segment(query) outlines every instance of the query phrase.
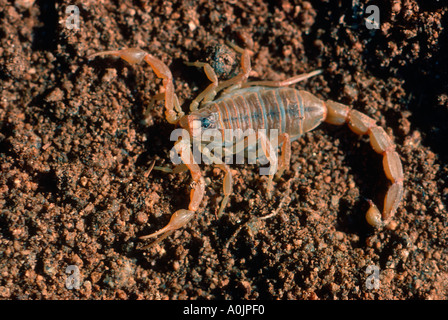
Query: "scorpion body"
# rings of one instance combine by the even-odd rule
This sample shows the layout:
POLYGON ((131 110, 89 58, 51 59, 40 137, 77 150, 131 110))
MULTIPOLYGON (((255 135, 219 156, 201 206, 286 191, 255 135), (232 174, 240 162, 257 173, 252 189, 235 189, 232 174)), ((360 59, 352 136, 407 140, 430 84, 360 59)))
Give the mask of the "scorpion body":
POLYGON ((236 90, 210 103, 197 112, 203 117, 209 118, 211 123, 209 128, 216 122, 216 128, 224 134, 224 130, 228 129, 232 130, 239 129, 243 131, 250 129, 257 131, 261 129, 277 129, 279 135, 287 133, 292 141, 298 139, 302 134, 311 130, 318 126, 326 118, 326 109, 321 101, 306 91, 301 91, 291 88, 273 88, 256 86, 253 87, 236 90))
MULTIPOLYGON (((247 82, 250 70, 250 59, 248 51, 233 45, 234 49, 242 54, 240 73, 232 79, 219 83, 216 75, 210 65, 200 62, 186 63, 189 65, 203 68, 211 84, 192 101, 189 114, 185 116, 175 95, 172 76, 168 67, 158 59, 139 49, 127 49, 101 52, 90 56, 105 55, 117 56, 131 63, 146 61, 152 68, 158 77, 163 79, 164 93, 156 96, 154 100, 165 99, 165 115, 168 122, 179 125, 188 132, 193 141, 198 141, 200 152, 209 154, 206 146, 200 140, 203 130, 214 129, 223 132, 229 129, 253 130, 255 141, 261 141, 264 155, 277 171, 277 175, 281 175, 289 166, 291 154, 291 142, 297 139, 303 134, 313 129, 324 121, 336 125, 347 124, 352 131, 360 135, 369 134, 371 146, 375 151, 383 156, 383 166, 386 176, 392 183, 386 194, 382 215, 370 199, 370 207, 366 214, 367 222, 375 227, 381 227, 390 222, 398 207, 404 193, 403 182, 404 176, 401 161, 392 140, 380 126, 370 117, 345 105, 329 100, 323 101, 307 91, 297 90, 288 86, 321 73, 320 70, 290 78, 283 81, 255 81, 247 82), (272 144, 269 135, 263 134, 261 129, 269 130, 278 129, 278 145, 272 144), (275 148, 281 146, 281 156, 277 158, 275 148), (222 93, 218 99, 214 99, 218 93, 222 93)), ((157 242, 188 223, 198 209, 205 192, 205 183, 199 167, 193 156, 191 142, 180 139, 173 145, 183 163, 172 171, 179 172, 189 169, 193 181, 188 209, 177 210, 165 227, 140 239, 145 239, 160 236, 157 242)), ((224 171, 223 192, 224 196, 219 209, 219 215, 223 212, 232 190, 232 176, 229 166, 221 161, 221 156, 212 155, 215 165, 224 171)), ((268 182, 268 197, 272 189, 272 183, 275 172, 270 172, 268 182)), ((235 145, 246 143, 250 140, 246 138, 236 141, 235 145)))

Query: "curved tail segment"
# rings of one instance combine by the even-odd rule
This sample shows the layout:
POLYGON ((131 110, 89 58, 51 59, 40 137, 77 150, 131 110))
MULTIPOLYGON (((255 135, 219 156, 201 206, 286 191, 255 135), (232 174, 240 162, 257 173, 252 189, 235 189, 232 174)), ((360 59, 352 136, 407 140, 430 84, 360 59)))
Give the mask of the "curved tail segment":
POLYGON ((327 107, 327 115, 325 122, 336 125, 342 125, 347 123, 351 130, 357 134, 361 135, 368 134, 372 148, 378 153, 383 155, 383 165, 386 176, 392 183, 387 192, 384 202, 384 208, 381 215, 376 205, 369 201, 370 207, 366 214, 366 219, 369 224, 375 227, 380 227, 388 224, 392 219, 403 197, 404 192, 403 181, 404 177, 402 165, 399 155, 395 150, 395 145, 384 129, 376 124, 375 120, 364 114, 356 110, 351 110, 348 106, 328 100, 325 103, 327 107))

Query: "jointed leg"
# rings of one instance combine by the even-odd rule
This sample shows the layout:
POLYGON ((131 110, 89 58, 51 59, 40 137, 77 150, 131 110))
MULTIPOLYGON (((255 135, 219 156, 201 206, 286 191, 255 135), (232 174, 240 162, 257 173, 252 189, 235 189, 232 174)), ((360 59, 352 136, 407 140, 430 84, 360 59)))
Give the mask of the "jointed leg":
POLYGON ((154 166, 153 169, 156 170, 168 173, 179 173, 184 172, 189 170, 187 165, 186 165, 182 163, 178 165, 173 168, 168 167, 154 166))
MULTIPOLYGON (((270 164, 268 173, 269 175, 267 189, 267 194, 269 200, 271 197, 271 193, 273 188, 272 181, 273 183, 273 178, 278 168, 278 158, 276 152, 273 147, 271 143, 265 134, 261 132, 258 132, 258 137, 260 140, 262 148, 262 150, 265 156, 268 160, 270 164)), ((265 169, 267 168, 263 168, 261 169, 265 169)))
MULTIPOLYGON (((225 153, 216 155, 220 160, 225 155, 229 155, 234 154, 244 156, 244 152, 260 142, 262 147, 261 150, 268 161, 270 165, 268 168, 261 168, 260 170, 261 174, 269 175, 267 186, 268 198, 272 197, 271 196, 273 178, 278 168, 278 159, 275 148, 271 143, 263 131, 255 132, 250 134, 234 144, 231 149, 223 148, 225 153)), ((290 141, 288 135, 281 135, 282 142, 284 142, 282 160, 283 169, 289 164, 290 156, 290 141)), ((227 176, 231 179, 230 170, 223 168, 227 172, 227 176)), ((225 180, 223 184, 227 184, 225 180)))
POLYGON ((223 191, 224 197, 221 203, 217 216, 219 217, 223 212, 228 202, 229 197, 232 191, 232 187, 233 183, 232 174, 228 165, 223 163, 221 154, 217 155, 210 152, 202 143, 199 147, 201 153, 205 155, 210 161, 222 170, 225 171, 225 174, 223 182, 223 191))
POLYGON ((223 189, 224 197, 221 203, 218 213, 218 218, 222 214, 224 210, 227 205, 229 198, 230 195, 232 191, 232 185, 233 183, 232 174, 228 165, 224 164, 217 164, 216 166, 225 171, 225 174, 223 182, 223 189))
POLYGON ((246 50, 239 47, 232 43, 228 43, 234 50, 242 54, 240 64, 241 70, 239 74, 232 78, 228 80, 224 81, 220 83, 216 90, 218 92, 227 88, 231 87, 232 90, 238 88, 242 86, 244 82, 246 82, 249 76, 251 69, 249 50, 246 50))
POLYGON ((279 144, 282 144, 281 149, 281 155, 279 163, 279 169, 278 167, 277 177, 281 177, 281 176, 285 170, 289 168, 291 155, 291 141, 289 135, 290 134, 284 133, 280 135, 279 140, 279 144))
POLYGON ((288 79, 279 81, 252 81, 242 84, 242 87, 257 86, 279 87, 282 87, 291 85, 310 78, 320 74, 322 73, 322 70, 316 70, 309 73, 308 73, 297 75, 288 79))
POLYGON ((199 67, 203 67, 208 79, 213 82, 199 95, 193 101, 190 106, 190 110, 192 111, 196 110, 200 102, 203 101, 205 102, 212 101, 215 96, 222 90, 232 88, 241 87, 242 83, 246 81, 249 76, 251 70, 250 59, 249 51, 241 48, 231 43, 228 44, 236 51, 242 54, 241 59, 241 72, 234 77, 228 80, 222 82, 218 84, 218 80, 216 74, 213 69, 208 63, 198 62, 186 62, 186 65, 199 67))
POLYGON ((145 121, 148 117, 150 112, 153 108, 155 105, 157 101, 164 100, 165 98, 165 93, 159 93, 153 96, 152 96, 148 102, 148 106, 144 112, 144 114, 143 114, 145 121))
POLYGON ((205 73, 207 77, 212 83, 202 92, 194 99, 190 105, 190 111, 194 111, 197 110, 199 105, 201 101, 207 102, 213 100, 216 94, 216 89, 218 85, 218 79, 216 74, 212 67, 208 63, 198 62, 186 62, 185 64, 189 66, 203 67, 205 73))

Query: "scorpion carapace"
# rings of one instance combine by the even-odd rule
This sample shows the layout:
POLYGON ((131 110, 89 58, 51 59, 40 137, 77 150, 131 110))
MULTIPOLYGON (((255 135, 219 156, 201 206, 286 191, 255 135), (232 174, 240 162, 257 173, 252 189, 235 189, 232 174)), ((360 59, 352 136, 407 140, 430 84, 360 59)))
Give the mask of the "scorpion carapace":
MULTIPOLYGON (((345 105, 330 100, 324 101, 308 92, 286 87, 319 74, 320 70, 290 78, 283 81, 247 81, 251 69, 249 51, 231 44, 235 50, 241 53, 241 69, 238 75, 220 83, 214 71, 209 64, 200 62, 187 63, 189 66, 202 67, 211 84, 192 101, 189 115, 185 115, 175 94, 172 75, 169 69, 163 62, 142 50, 133 48, 114 51, 100 52, 90 56, 107 55, 117 56, 132 64, 144 61, 148 63, 159 78, 163 79, 164 94, 157 94, 153 100, 165 99, 165 116, 169 123, 178 125, 187 130, 193 141, 197 140, 201 129, 213 128, 217 130, 240 129, 253 129, 254 140, 246 139, 235 144, 251 141, 261 142, 263 154, 277 171, 277 175, 281 175, 289 166, 291 154, 291 142, 304 133, 313 129, 324 121, 336 125, 347 124, 352 131, 360 135, 369 135, 371 146, 375 151, 383 156, 383 165, 386 176, 392 182, 385 197, 382 215, 372 201, 366 215, 367 222, 375 227, 383 226, 391 221, 403 196, 403 171, 401 161, 394 144, 383 128, 377 125, 374 119, 345 105), (261 129, 278 129, 278 144, 273 145, 269 137, 261 129), (280 145, 281 151, 280 157, 276 157, 276 150, 280 145), (220 98, 213 100, 219 92, 220 98)), ((140 238, 145 239, 160 236, 157 242, 188 223, 199 208, 205 191, 205 183, 198 164, 193 156, 191 144, 191 140, 179 139, 173 146, 183 163, 175 168, 174 173, 189 169, 193 181, 188 209, 181 209, 175 212, 166 226, 156 232, 140 238)), ((213 163, 225 172, 223 184, 223 198, 218 212, 221 214, 226 206, 232 190, 232 176, 229 166, 218 159, 213 163)), ((269 172, 268 187, 268 197, 272 188, 272 182, 275 172, 269 172)), ((204 144, 199 143, 200 152, 209 152, 204 144)))

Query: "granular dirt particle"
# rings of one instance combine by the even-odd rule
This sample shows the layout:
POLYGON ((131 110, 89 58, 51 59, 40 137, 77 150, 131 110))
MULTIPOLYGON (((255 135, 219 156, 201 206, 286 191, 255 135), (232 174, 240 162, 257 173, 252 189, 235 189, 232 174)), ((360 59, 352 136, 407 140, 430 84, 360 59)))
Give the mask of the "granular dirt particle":
POLYGON ((368 30, 365 24, 366 5, 361 0, 356 8, 333 1, 282 1, 275 3, 155 1, 150 4, 130 1, 80 4, 79 28, 71 28, 65 9, 72 1, 0 1, 0 86, 0 298, 5 299, 409 299, 448 299, 448 202, 447 97, 448 8, 436 1, 382 1, 380 29, 368 30), (171 126, 165 121, 160 103, 146 118, 143 114, 151 97, 160 91, 161 82, 146 64, 134 66, 113 58, 86 60, 92 52, 138 46, 162 60, 171 68, 178 97, 186 106, 209 82, 202 69, 185 66, 183 61, 215 61, 220 77, 231 77, 240 58, 222 49, 231 41, 251 47, 252 78, 278 80, 320 68, 324 74, 295 86, 323 98, 348 104, 373 118, 393 136, 405 171, 405 196, 391 225, 376 231, 365 223, 366 197, 380 204, 388 187, 380 160, 366 139, 357 137, 347 128, 324 124, 292 144, 291 167, 277 183, 271 201, 265 198, 266 179, 258 175, 258 165, 232 165, 235 186, 224 215, 215 217, 222 195, 222 174, 205 165, 200 168, 210 182, 196 218, 162 242, 142 252, 139 238, 164 226, 173 212, 188 205, 190 175, 147 171, 154 159, 157 166, 172 166, 169 159, 171 126), (66 289, 67 266, 78 267, 81 281, 80 289, 66 289), (380 286, 372 290, 367 286, 368 267, 378 267, 380 286), (285 194, 290 198, 277 214, 266 220, 256 219, 275 212, 285 194))

